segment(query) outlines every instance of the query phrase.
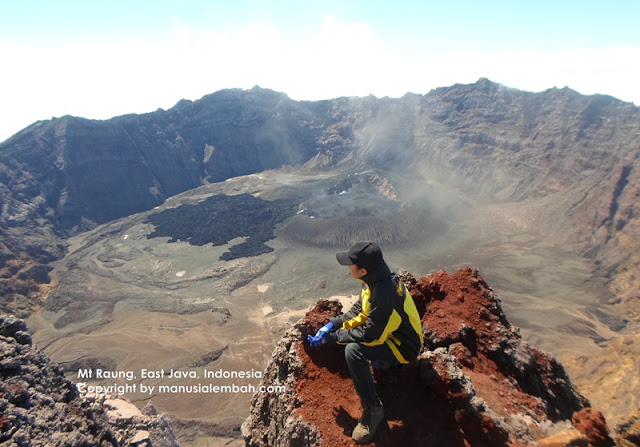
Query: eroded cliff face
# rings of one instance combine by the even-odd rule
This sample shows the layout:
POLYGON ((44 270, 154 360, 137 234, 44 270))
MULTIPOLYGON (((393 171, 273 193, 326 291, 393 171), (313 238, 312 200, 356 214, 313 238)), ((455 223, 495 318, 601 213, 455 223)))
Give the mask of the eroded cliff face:
POLYGON ((494 199, 527 203, 539 232, 560 244, 593 260, 595 274, 608 280, 612 293, 623 303, 628 318, 637 321, 640 315, 640 276, 638 202, 640 195, 640 108, 604 95, 584 96, 567 88, 549 90, 536 94, 509 89, 481 79, 475 84, 439 89, 421 99, 420 105, 426 113, 421 113, 415 133, 418 165, 428 172, 447 172, 452 182, 494 199))
MULTIPOLYGON (((302 164, 311 169, 385 170, 432 178, 482 200, 523 202, 529 210, 531 226, 546 237, 593 260, 594 272, 607 280, 614 295, 624 304, 629 319, 640 319, 640 268, 637 207, 639 190, 640 110, 633 105, 603 95, 585 96, 565 88, 536 93, 518 91, 481 79, 477 83, 437 89, 425 95, 408 94, 401 98, 344 98, 312 102, 293 101, 284 94, 262 89, 220 91, 194 102, 182 101, 169 110, 97 121, 66 117, 33 124, 0 145, 0 287, 5 297, 1 309, 26 315, 38 305, 38 297, 46 290, 47 276, 32 270, 64 255, 64 237, 120 217, 155 207, 168 197, 202 184, 288 165, 302 164)), ((393 198, 394 192, 381 183, 371 185, 393 198)))
POLYGON ((326 111, 322 104, 309 104, 292 101, 283 94, 261 89, 248 91, 226 90, 210 95, 196 102, 182 101, 169 111, 160 110, 146 115, 128 115, 104 121, 88 120, 69 116, 33 124, 0 145, 0 291, 4 298, 0 304, 0 310, 25 317, 41 305, 41 296, 47 292, 50 281, 46 264, 63 256, 65 251, 64 238, 102 223, 153 208, 169 197, 207 182, 221 181, 231 177, 304 162, 316 153, 315 137, 323 129, 326 111))
POLYGON ((65 377, 61 368, 31 345, 31 339, 24 321, 11 316, 0 315, 0 435, 0 444, 13 447, 48 446, 126 446, 133 445, 151 447, 178 447, 169 419, 165 415, 156 416, 154 407, 150 405, 142 412, 126 400, 115 395, 81 395, 75 385, 65 377))
MULTIPOLYGON (((377 389, 385 408, 385 420, 371 445, 480 446, 586 445, 601 446, 614 445, 600 411, 589 408, 589 403, 575 388, 561 365, 549 355, 523 341, 517 328, 510 325, 501 308, 500 301, 476 270, 467 268, 450 275, 443 271, 416 280, 409 274, 402 275, 413 296, 421 316, 426 346, 416 363, 387 371, 374 370, 377 389)), ((287 332, 278 344, 264 375, 263 385, 284 385, 284 393, 259 393, 254 396, 250 415, 241 427, 248 446, 322 446, 353 445, 350 434, 362 411, 344 360, 344 347, 334 344, 312 349, 303 341, 331 317, 340 313, 342 307, 337 302, 321 300, 306 316, 287 332)))
POLYGON ((283 94, 261 89, 247 90, 226 90, 207 96, 196 102, 182 101, 168 111, 158 111, 143 115, 127 115, 104 121, 89 120, 68 116, 49 121, 35 123, 0 145, 1 180, 16 200, 36 206, 35 211, 48 220, 63 234, 149 209, 161 203, 168 197, 203 184, 308 160, 315 152, 314 138, 318 132, 313 129, 323 125, 324 113, 307 110, 309 106, 291 100, 283 94))

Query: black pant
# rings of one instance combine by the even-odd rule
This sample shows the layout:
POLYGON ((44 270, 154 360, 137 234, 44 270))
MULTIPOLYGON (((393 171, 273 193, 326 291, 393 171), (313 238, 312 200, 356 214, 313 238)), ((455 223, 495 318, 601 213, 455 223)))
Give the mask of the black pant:
POLYGON ((390 348, 385 344, 374 346, 367 346, 357 343, 348 343, 345 348, 345 359, 357 392, 362 402, 363 406, 374 406, 378 401, 378 397, 375 388, 369 362, 376 360, 388 363, 393 363, 397 360, 390 348))

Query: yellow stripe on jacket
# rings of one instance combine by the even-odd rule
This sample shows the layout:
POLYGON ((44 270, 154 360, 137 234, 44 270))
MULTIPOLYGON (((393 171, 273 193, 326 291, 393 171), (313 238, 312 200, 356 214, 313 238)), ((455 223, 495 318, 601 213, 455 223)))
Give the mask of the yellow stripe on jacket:
MULTIPOLYGON (((400 352, 397 347, 401 345, 401 340, 394 336, 393 332, 399 328, 402 322, 402 316, 394 309, 378 339, 367 342, 362 342, 363 345, 370 346, 377 346, 386 343, 389 347, 398 361, 405 364, 409 363, 400 352)), ((422 324, 412 296, 403 284, 399 282, 398 287, 398 293, 402 295, 402 291, 404 291, 403 304, 403 310, 407 316, 411 326, 418 336, 420 341, 420 351, 424 343, 422 329, 422 324)), ((363 287, 360 296, 362 310, 354 317, 342 323, 342 329, 349 330, 365 324, 371 307, 370 302, 371 292, 367 284, 363 282, 363 287)))
POLYGON ((362 305, 362 309, 360 313, 354 317, 342 323, 342 329, 351 329, 362 325, 366 323, 366 319, 368 314, 370 310, 370 301, 369 301, 371 292, 368 286, 362 281, 364 285, 361 291, 360 298, 362 305))

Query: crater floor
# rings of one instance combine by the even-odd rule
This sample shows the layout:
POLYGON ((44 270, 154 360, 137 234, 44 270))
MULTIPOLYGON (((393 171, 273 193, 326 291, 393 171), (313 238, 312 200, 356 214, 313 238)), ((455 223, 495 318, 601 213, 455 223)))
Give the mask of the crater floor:
MULTIPOLYGON (((138 383, 153 387, 202 384, 259 386, 259 377, 204 380, 204 370, 261 371, 270 359, 272 349, 284 330, 320 298, 338 297, 349 307, 360 287, 335 260, 335 253, 358 240, 378 240, 393 270, 404 268, 419 276, 443 269, 451 272, 463 266, 477 267, 502 301, 509 320, 522 328, 525 339, 558 356, 579 388, 598 378, 595 367, 587 378, 579 361, 601 351, 608 340, 616 338, 621 321, 602 304, 609 298, 608 290, 591 279, 590 266, 543 231, 544 206, 534 207, 520 204, 476 202, 428 179, 405 179, 374 172, 343 174, 280 170, 235 178, 221 183, 206 185, 172 198, 156 209, 107 224, 70 240, 70 252, 51 272, 58 288, 49 297, 46 308, 29 318, 35 344, 64 366, 72 379, 79 381, 78 370, 89 367, 136 371, 138 383), (171 370, 195 371, 197 378, 168 378, 171 370), (162 215, 183 223, 163 233, 162 215), (142 379, 140 370, 165 371, 166 375, 142 379), (209 239, 195 237, 205 229, 209 239)), ((144 393, 139 388, 126 396, 142 407, 149 401, 181 422, 177 431, 192 445, 212 436, 227 440, 248 414, 251 393, 144 393)), ((126 382, 126 378, 109 380, 105 384, 126 382)), ((608 407, 596 400, 594 404, 604 410, 608 407)))

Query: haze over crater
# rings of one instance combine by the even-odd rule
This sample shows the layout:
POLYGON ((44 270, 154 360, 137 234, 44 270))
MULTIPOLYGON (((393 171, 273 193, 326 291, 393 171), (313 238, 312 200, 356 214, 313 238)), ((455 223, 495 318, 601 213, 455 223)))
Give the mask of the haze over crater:
MULTIPOLYGON (((344 98, 313 102, 293 101, 283 94, 263 89, 221 91, 194 102, 182 101, 170 110, 120 117, 101 122, 69 117, 34 124, 0 145, 0 197, 2 201, 2 280, 4 309, 26 314, 36 307, 51 278, 55 286, 42 311, 31 317, 36 341, 72 370, 78 359, 87 357, 114 367, 183 367, 204 362, 231 368, 261 368, 279 331, 318 298, 351 294, 355 286, 335 262, 334 253, 359 239, 380 240, 393 269, 407 268, 417 275, 467 265, 477 266, 503 299, 506 312, 531 340, 560 356, 578 385, 589 386, 593 370, 586 359, 600 354, 622 365, 627 354, 611 354, 614 341, 625 336, 631 353, 637 346, 637 302, 639 278, 637 202, 640 114, 637 107, 605 96, 582 96, 568 89, 553 89, 536 94, 513 90, 481 78, 477 83, 437 89, 426 95, 408 94, 401 98, 344 98)), ((206 419, 196 408, 207 408, 203 398, 153 401, 182 419, 206 419)), ((236 424, 249 398, 227 396, 210 404, 235 411, 210 412, 210 419, 236 424)), ((635 401, 613 402, 602 389, 592 391, 614 415, 623 414, 635 401)), ((620 378, 615 385, 631 397, 638 394, 632 383, 620 378)))

